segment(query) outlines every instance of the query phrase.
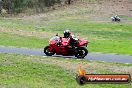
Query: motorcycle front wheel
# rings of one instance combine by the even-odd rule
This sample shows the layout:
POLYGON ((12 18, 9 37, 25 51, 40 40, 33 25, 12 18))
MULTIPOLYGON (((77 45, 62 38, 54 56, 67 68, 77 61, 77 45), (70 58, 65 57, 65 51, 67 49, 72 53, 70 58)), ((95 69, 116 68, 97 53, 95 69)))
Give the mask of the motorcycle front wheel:
POLYGON ((83 58, 88 54, 88 50, 84 47, 80 47, 76 49, 77 51, 75 55, 75 57, 79 58, 83 58))
POLYGON ((50 50, 49 52, 50 48, 51 47, 47 46, 44 48, 44 52, 47 56, 51 56, 55 54, 55 52, 50 52, 50 50))

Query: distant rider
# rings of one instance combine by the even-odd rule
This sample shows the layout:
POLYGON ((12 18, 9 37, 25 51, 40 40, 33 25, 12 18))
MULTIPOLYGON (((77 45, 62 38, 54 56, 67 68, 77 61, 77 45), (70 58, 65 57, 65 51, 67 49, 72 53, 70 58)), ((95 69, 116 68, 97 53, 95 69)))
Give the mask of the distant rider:
POLYGON ((120 21, 120 20, 119 16, 115 15, 116 16, 111 17, 113 21, 120 21))
POLYGON ((119 17, 116 15, 114 16, 115 20, 118 20, 119 17))

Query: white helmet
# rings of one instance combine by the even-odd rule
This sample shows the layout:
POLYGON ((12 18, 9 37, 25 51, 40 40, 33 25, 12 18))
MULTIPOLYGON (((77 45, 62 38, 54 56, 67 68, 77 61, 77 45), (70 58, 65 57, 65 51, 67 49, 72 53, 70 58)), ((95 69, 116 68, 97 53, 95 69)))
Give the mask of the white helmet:
POLYGON ((67 30, 67 29, 63 32, 66 33, 70 33, 70 30, 67 30))
POLYGON ((115 17, 118 17, 116 14, 115 17))

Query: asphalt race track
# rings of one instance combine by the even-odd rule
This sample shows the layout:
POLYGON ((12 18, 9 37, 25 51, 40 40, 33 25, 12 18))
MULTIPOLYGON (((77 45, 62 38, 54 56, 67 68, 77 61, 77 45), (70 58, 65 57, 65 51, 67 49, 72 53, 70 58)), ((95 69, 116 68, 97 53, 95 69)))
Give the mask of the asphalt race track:
MULTIPOLYGON (((132 56, 130 55, 125 55, 111 54, 96 53, 89 53, 85 58, 85 59, 90 60, 94 60, 108 62, 113 62, 128 63, 132 63, 132 56)), ((6 53, 13 54, 11 53, 15 54, 13 53, 18 54, 30 55, 41 56, 45 56, 44 52, 43 54, 43 49, 35 49, 21 48, 12 47, 0 46, 0 53, 6 53)), ((68 56, 69 57, 61 56, 56 56, 56 55, 53 57, 57 57, 72 58, 70 57, 74 58, 76 57, 70 56, 72 57, 68 56)))

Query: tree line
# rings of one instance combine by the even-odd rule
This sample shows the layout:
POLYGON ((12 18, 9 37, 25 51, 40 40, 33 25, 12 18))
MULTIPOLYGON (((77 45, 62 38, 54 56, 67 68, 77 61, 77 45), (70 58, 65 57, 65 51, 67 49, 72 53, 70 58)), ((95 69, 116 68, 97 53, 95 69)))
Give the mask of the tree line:
POLYGON ((71 1, 73 0, 0 0, 0 12, 2 8, 7 10, 9 14, 10 13, 14 13, 12 12, 18 13, 22 12, 22 11, 27 9, 30 8, 38 8, 43 10, 45 7, 50 7, 55 5, 56 4, 62 4, 60 3, 65 2, 67 4, 71 4, 71 1))

